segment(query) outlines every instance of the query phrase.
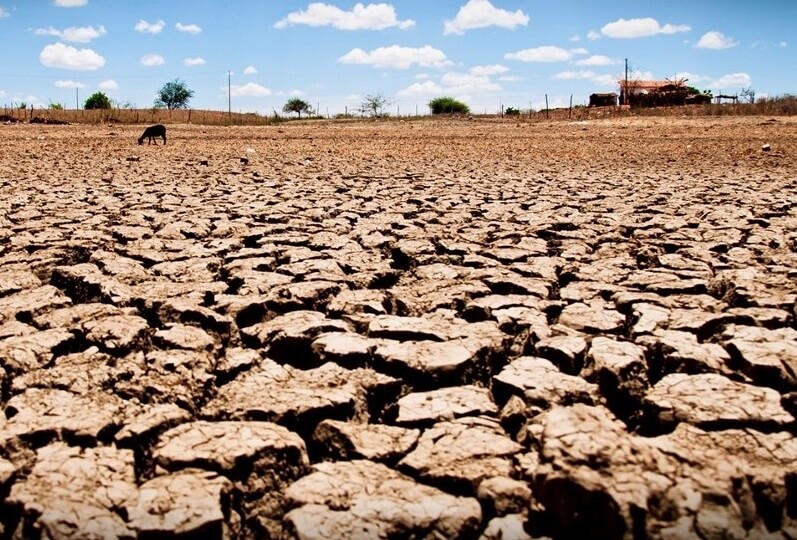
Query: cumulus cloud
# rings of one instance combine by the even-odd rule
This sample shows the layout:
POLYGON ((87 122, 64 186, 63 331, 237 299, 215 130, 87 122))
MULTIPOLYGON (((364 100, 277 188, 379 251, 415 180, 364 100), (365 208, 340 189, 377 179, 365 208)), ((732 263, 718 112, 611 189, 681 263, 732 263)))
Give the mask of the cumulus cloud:
POLYGON ((660 24, 656 19, 648 17, 648 18, 621 19, 604 25, 601 29, 602 35, 612 38, 625 39, 645 37, 661 34, 672 34, 690 31, 691 27, 687 25, 660 24))
POLYGON ((539 47, 526 49, 511 53, 505 54, 504 59, 523 61, 526 62, 558 62, 570 60, 574 56, 572 52, 562 48, 554 46, 541 46, 539 47))
POLYGON ((750 75, 743 72, 727 74, 713 81, 709 86, 715 89, 738 88, 743 88, 750 87, 752 83, 750 75))
POLYGON ((165 28, 165 23, 162 19, 154 23, 151 23, 144 20, 140 20, 134 27, 135 30, 142 33, 158 34, 165 28))
POLYGON ((444 20, 444 35, 452 34, 461 35, 468 30, 495 26, 508 29, 513 29, 518 26, 527 26, 530 17, 520 10, 513 12, 494 7, 489 0, 470 0, 460 8, 454 20, 444 20))
POLYGON ((597 75, 591 78, 591 82, 599 86, 613 87, 617 85, 618 79, 616 76, 607 74, 600 74, 602 75, 597 75))
POLYGON ((355 4, 351 11, 345 11, 333 5, 317 2, 309 4, 307 10, 294 12, 274 24, 275 28, 282 29, 292 25, 323 26, 331 26, 340 30, 380 30, 393 27, 401 29, 408 29, 414 27, 416 23, 412 20, 399 21, 394 8, 391 4, 384 3, 364 5, 360 3, 355 4))
POLYGON ((206 63, 204 59, 200 57, 196 57, 192 58, 186 58, 184 61, 184 65, 189 66, 196 66, 203 65, 206 63))
POLYGON ((607 56, 601 55, 592 55, 590 57, 576 61, 576 65, 583 66, 604 66, 613 65, 618 63, 618 61, 607 56))
POLYGON ((141 65, 149 67, 158 66, 165 64, 165 59, 161 56, 157 54, 148 54, 141 57, 140 61, 141 65))
POLYGON ((587 39, 592 40, 597 40, 601 38, 601 33, 593 30, 590 30, 587 35, 587 39))
POLYGON ((474 66, 469 70, 471 74, 478 75, 495 75, 505 73, 509 71, 509 68, 501 65, 496 64, 494 65, 474 66))
POLYGON ((53 84, 58 88, 85 88, 86 85, 82 83, 70 80, 58 80, 53 84))
POLYGON ((564 71, 556 74, 553 78, 565 80, 588 79, 592 79, 597 76, 593 71, 589 70, 583 70, 579 71, 564 71))
POLYGON ((178 31, 183 32, 194 34, 198 34, 202 32, 202 28, 195 24, 189 24, 185 25, 178 21, 175 26, 178 31))
POLYGON ((86 5, 88 2, 88 0, 54 0, 53 5, 60 7, 80 7, 86 5))
POLYGON ((353 49, 341 57, 337 61, 344 64, 356 64, 371 65, 375 67, 386 67, 398 69, 407 69, 414 65, 426 67, 443 67, 451 64, 443 52, 428 45, 420 48, 413 48, 394 45, 386 47, 381 47, 368 52, 358 48, 353 49))
POLYGON ((243 74, 248 75, 253 75, 258 73, 258 70, 253 66, 248 66, 243 70, 243 74))
POLYGON ((59 42, 44 47, 39 56, 40 62, 47 67, 76 70, 81 71, 89 71, 99 69, 105 65, 105 60, 101 55, 90 49, 78 49, 59 42))
POLYGON ((119 87, 117 82, 113 80, 109 79, 101 82, 98 85, 99 88, 105 90, 115 90, 119 87))
POLYGON ((709 31, 702 36, 694 47, 701 48, 719 50, 731 48, 737 45, 737 42, 718 31, 709 31))
POLYGON ((93 26, 81 27, 70 27, 63 30, 59 30, 53 27, 43 28, 38 28, 33 32, 37 35, 42 35, 55 36, 65 41, 70 42, 87 43, 106 34, 106 28, 101 25, 95 29, 93 26))
MULTIPOLYGON (((232 85, 230 88, 230 95, 237 97, 241 96, 254 97, 263 97, 272 95, 273 93, 270 89, 256 83, 251 82, 244 85, 232 85)), ((225 92, 228 89, 224 88, 225 92)))
POLYGON ((450 72, 443 75, 441 82, 447 93, 455 94, 472 93, 486 93, 501 90, 501 86, 493 81, 486 75, 478 75, 471 73, 460 73, 450 72))
POLYGON ((474 93, 488 93, 501 90, 502 86, 490 80, 490 76, 483 74, 477 74, 472 72, 466 73, 450 72, 443 75, 439 83, 431 80, 413 83, 408 87, 397 92, 397 96, 404 97, 433 96, 441 94, 452 95, 460 95, 474 93))

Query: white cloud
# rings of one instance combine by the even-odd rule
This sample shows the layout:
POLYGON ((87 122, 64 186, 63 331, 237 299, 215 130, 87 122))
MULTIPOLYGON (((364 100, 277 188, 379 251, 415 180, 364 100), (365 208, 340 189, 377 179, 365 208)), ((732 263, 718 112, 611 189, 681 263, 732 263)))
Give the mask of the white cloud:
POLYGON ((515 82, 523 80, 525 80, 521 77, 512 75, 510 76, 503 76, 499 77, 499 80, 505 82, 515 82))
POLYGON ((576 65, 583 66, 604 66, 613 65, 618 63, 618 61, 609 57, 602 55, 593 55, 588 58, 576 61, 576 65))
POLYGON ((98 85, 99 88, 105 90, 115 90, 119 87, 117 82, 113 80, 109 79, 101 82, 98 85))
MULTIPOLYGON (((244 85, 232 85, 230 88, 230 92, 231 96, 238 97, 244 96, 251 97, 262 97, 269 96, 273 94, 272 90, 255 83, 251 82, 244 85)), ((227 88, 224 89, 226 93, 227 88)))
POLYGON ((572 57, 572 52, 555 46, 540 46, 542 47, 531 48, 522 50, 512 53, 505 54, 504 59, 523 61, 526 62, 558 62, 570 60, 572 57))
POLYGON ((593 71, 587 70, 580 71, 564 71, 556 74, 553 78, 565 80, 588 79, 592 79, 597 76, 593 71))
POLYGON ((462 95, 474 93, 488 93, 502 90, 500 85, 490 80, 488 75, 469 73, 450 72, 443 75, 439 83, 429 80, 422 82, 417 82, 404 89, 396 93, 399 97, 430 96, 442 94, 463 96, 462 95))
POLYGON ((200 57, 196 57, 192 58, 188 58, 184 59, 184 65, 189 66, 198 66, 203 65, 206 63, 204 59, 200 57))
POLYGON ((38 28, 33 32, 37 35, 44 35, 55 36, 65 41, 70 42, 88 43, 92 40, 107 34, 104 26, 100 25, 97 29, 92 26, 82 27, 70 27, 63 30, 59 30, 53 27, 43 28, 38 28))
POLYGON ((420 48, 413 48, 394 45, 386 47, 381 47, 368 52, 358 48, 353 49, 337 60, 339 63, 371 65, 375 67, 388 67, 398 69, 408 69, 414 64, 425 67, 443 67, 451 64, 443 52, 428 45, 420 48))
POLYGON ((590 31, 589 31, 587 35, 587 39, 592 40, 592 41, 600 39, 602 37, 600 33, 596 31, 592 30, 590 31))
POLYGON ((432 81, 428 80, 426 81, 412 84, 408 87, 397 92, 397 95, 401 97, 422 96, 429 96, 446 92, 443 87, 432 81))
POLYGON ((570 50, 571 54, 576 54, 583 55, 588 54, 588 50, 585 48, 581 47, 579 48, 575 48, 570 50))
POLYGON ((737 45, 737 42, 718 31, 709 31, 703 35, 695 46, 697 48, 701 48, 717 50, 731 48, 737 45))
POLYGON ((70 80, 58 80, 53 84, 58 88, 85 88, 86 85, 82 83, 70 80))
POLYGON ((501 65, 497 64, 493 65, 475 66, 470 68, 469 72, 474 75, 495 75, 505 73, 509 71, 509 68, 501 65))
POLYGON ((292 97, 299 97, 304 95, 306 94, 302 91, 298 89, 293 89, 289 91, 286 94, 292 97))
POLYGON ((601 33, 605 36, 612 38, 623 39, 645 37, 660 34, 671 34, 690 31, 691 27, 687 25, 660 24, 656 19, 648 17, 649 18, 621 19, 604 25, 601 29, 601 33))
POLYGON ((149 67, 158 66, 165 64, 165 59, 161 56, 157 54, 148 54, 141 57, 140 61, 141 65, 149 67))
POLYGON ((576 34, 569 37, 568 40, 572 42, 579 42, 581 38, 580 37, 578 34, 576 34))
POLYGON ((333 5, 318 2, 309 4, 307 10, 294 12, 274 24, 275 28, 281 29, 294 25, 323 26, 331 26, 340 30, 380 30, 393 27, 401 29, 408 29, 415 26, 415 21, 411 20, 401 21, 397 19, 395 8, 390 4, 384 3, 364 5, 360 3, 355 4, 351 11, 345 11, 333 5))
POLYGON ((10 13, 5 9, 1 6, 0 7, 0 18, 10 17, 10 13))
POLYGON ((253 66, 247 66, 243 71, 244 76, 245 75, 253 75, 258 73, 258 70, 253 66))
POLYGON ((512 12, 494 7, 489 0, 470 0, 460 8, 454 20, 444 20, 444 35, 452 34, 461 35, 467 30, 495 26, 508 29, 513 29, 517 26, 527 26, 530 17, 520 10, 512 12))
POLYGON ((591 81, 595 84, 599 86, 616 87, 618 84, 618 77, 614 75, 606 74, 598 75, 591 78, 591 81))
POLYGON ((745 88, 751 86, 751 78, 748 73, 741 72, 737 73, 727 74, 715 80, 710 84, 708 86, 715 89, 738 88, 745 88))
POLYGON ((446 92, 452 94, 475 93, 483 93, 501 90, 501 85, 491 81, 489 77, 484 75, 475 75, 471 73, 460 73, 450 72, 443 75, 441 82, 444 87, 446 92))
POLYGON ((183 32, 194 34, 198 34, 202 32, 202 28, 195 24, 189 24, 185 25, 178 21, 175 26, 178 31, 183 32))
POLYGON ((80 7, 86 5, 88 2, 88 0, 54 0, 53 5, 60 7, 80 7))
POLYGON ((165 26, 165 23, 162 19, 154 23, 150 23, 144 20, 140 20, 134 27, 135 30, 143 33, 158 34, 162 31, 165 26))
POLYGON ((782 41, 778 43, 778 45, 779 47, 784 48, 788 47, 788 42, 784 41, 782 41))
POLYGON ((105 65, 105 60, 101 55, 90 49, 78 49, 59 42, 44 47, 39 56, 40 62, 47 67, 76 70, 81 71, 87 71, 99 69, 105 65))

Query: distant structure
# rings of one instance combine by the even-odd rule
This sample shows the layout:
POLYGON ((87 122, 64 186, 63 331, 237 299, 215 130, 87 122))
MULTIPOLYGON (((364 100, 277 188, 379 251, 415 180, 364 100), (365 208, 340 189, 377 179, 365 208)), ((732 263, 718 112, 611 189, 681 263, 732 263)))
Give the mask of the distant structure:
POLYGON ((672 81, 668 80, 659 81, 653 80, 626 80, 622 79, 618 81, 620 89, 620 104, 635 107, 677 106, 693 104, 706 104, 711 103, 712 97, 710 93, 702 93, 695 88, 687 86, 684 79, 672 81))
POLYGON ((590 95, 589 107, 599 107, 616 106, 617 104, 618 97, 616 93, 594 93, 590 95))

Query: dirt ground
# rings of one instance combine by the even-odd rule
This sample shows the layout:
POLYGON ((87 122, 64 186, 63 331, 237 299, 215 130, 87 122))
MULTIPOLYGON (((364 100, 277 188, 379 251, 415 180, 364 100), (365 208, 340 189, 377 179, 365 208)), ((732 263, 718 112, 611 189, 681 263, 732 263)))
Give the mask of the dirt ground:
POLYGON ((0 536, 60 538, 168 536, 330 538, 644 538, 797 537, 797 142, 797 119, 757 117, 653 118, 537 123, 494 119, 295 122, 263 127, 167 126, 167 144, 136 144, 144 126, 0 125, 0 536))

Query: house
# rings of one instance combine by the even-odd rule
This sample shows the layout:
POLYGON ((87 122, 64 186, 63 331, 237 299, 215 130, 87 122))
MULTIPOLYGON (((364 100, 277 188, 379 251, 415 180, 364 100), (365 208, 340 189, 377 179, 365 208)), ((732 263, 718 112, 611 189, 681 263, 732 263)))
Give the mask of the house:
POLYGON ((636 96, 649 94, 662 91, 663 88, 676 86, 670 81, 642 80, 626 79, 622 79, 618 81, 620 89, 620 105, 628 104, 634 100, 629 96, 636 96))

